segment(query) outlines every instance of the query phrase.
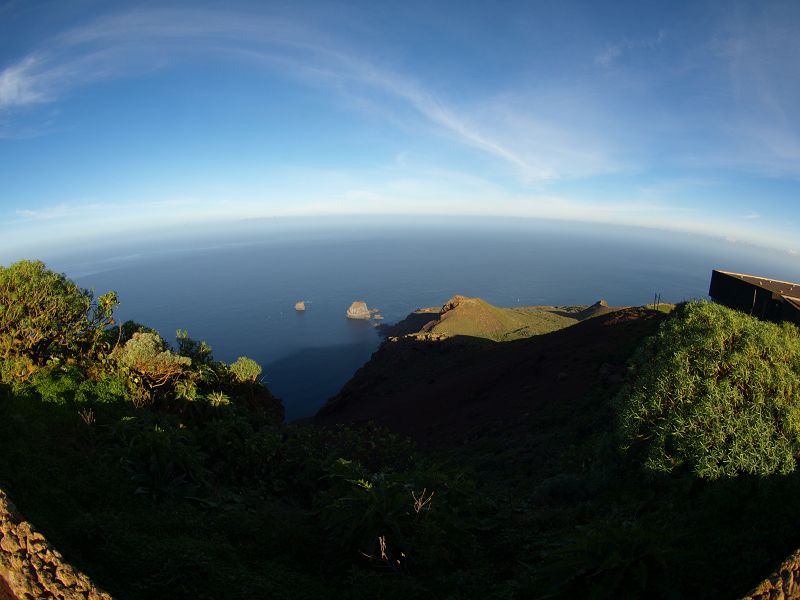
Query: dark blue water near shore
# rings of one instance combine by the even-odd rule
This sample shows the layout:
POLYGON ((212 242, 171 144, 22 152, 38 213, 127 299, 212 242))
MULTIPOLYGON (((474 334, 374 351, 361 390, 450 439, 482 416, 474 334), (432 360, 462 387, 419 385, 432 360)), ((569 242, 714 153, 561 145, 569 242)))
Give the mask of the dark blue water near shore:
POLYGON ((588 304, 604 297, 612 306, 648 303, 658 292, 666 302, 705 297, 711 268, 721 268, 787 279, 800 279, 796 257, 699 237, 637 229, 536 222, 469 222, 458 225, 430 223, 423 225, 366 223, 285 227, 269 224, 202 237, 149 243, 147 247, 108 249, 51 260, 47 263, 99 293, 114 288, 122 300, 117 317, 140 321, 158 329, 169 340, 178 328, 188 329, 193 337, 209 341, 217 357, 230 362, 242 354, 260 361, 271 390, 284 401, 289 420, 313 414, 369 357, 380 341, 372 323, 345 319, 345 311, 352 300, 362 300, 379 309, 389 323, 400 319, 416 307, 440 305, 456 293, 478 296, 500 306, 588 304), (296 313, 292 306, 299 300, 307 301, 306 313, 296 313))

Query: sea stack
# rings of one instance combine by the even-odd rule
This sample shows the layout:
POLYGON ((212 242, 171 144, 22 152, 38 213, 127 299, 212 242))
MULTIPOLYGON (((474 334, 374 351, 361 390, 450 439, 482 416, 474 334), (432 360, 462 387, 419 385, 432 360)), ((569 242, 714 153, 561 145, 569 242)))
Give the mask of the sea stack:
POLYGON ((305 303, 304 301, 297 301, 294 306, 296 311, 301 312, 306 310, 305 303))
POLYGON ((348 318, 353 319, 370 319, 371 315, 370 311, 366 303, 362 301, 355 301, 349 307, 346 314, 348 318))

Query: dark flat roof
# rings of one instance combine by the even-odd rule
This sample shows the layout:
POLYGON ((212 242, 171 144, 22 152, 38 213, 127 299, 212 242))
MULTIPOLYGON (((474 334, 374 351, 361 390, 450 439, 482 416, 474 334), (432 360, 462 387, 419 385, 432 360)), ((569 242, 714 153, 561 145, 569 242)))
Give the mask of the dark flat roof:
POLYGON ((716 270, 719 273, 739 279, 743 281, 781 295, 800 309, 800 284, 738 273, 716 270))

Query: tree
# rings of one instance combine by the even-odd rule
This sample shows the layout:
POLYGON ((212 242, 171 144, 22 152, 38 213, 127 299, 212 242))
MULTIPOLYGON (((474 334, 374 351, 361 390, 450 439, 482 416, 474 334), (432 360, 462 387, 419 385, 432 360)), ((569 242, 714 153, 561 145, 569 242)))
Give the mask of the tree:
POLYGON ((211 347, 204 341, 197 341, 190 337, 187 330, 178 329, 176 333, 176 339, 178 347, 178 354, 190 358, 195 365, 209 365, 213 360, 211 347))
POLYGON ((13 361, 21 359, 33 369, 44 364, 53 356, 75 356, 94 348, 100 340, 104 328, 113 322, 113 310, 118 303, 116 293, 110 292, 94 300, 92 292, 78 286, 64 275, 48 270, 43 262, 22 260, 7 267, 0 267, 0 360, 13 361))

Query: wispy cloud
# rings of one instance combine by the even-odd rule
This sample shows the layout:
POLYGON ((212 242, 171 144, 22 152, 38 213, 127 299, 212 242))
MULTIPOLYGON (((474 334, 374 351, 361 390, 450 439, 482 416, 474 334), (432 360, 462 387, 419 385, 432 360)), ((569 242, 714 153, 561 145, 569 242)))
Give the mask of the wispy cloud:
POLYGON ((602 67, 610 67, 626 54, 637 51, 644 50, 651 50, 662 44, 665 40, 667 35, 665 30, 660 30, 654 35, 649 37, 633 40, 627 40, 605 46, 595 57, 594 63, 602 67))
POLYGON ((143 72, 176 64, 184 58, 201 53, 223 54, 233 59, 254 61, 283 75, 359 97, 368 104, 376 93, 390 98, 398 105, 410 109, 441 134, 456 142, 494 157, 514 170, 525 180, 543 180, 610 170, 613 160, 606 156, 595 166, 592 161, 582 161, 576 170, 575 153, 558 161, 558 152, 553 152, 553 140, 566 137, 599 155, 603 147, 575 131, 561 132, 551 123, 547 133, 527 115, 514 115, 512 108, 496 98, 480 102, 478 115, 474 107, 459 106, 426 88, 423 83, 365 57, 355 50, 319 31, 281 17, 248 15, 204 10, 134 10, 105 17, 58 35, 33 53, 0 71, 0 109, 10 109, 56 101, 78 88, 103 79, 134 76, 143 72), (511 127, 502 125, 504 120, 511 123, 511 127))
POLYGON ((800 47, 797 28, 800 10, 796 3, 776 3, 778 4, 738 5, 717 29, 708 47, 723 67, 724 81, 732 102, 729 110, 720 115, 724 120, 719 124, 724 140, 716 160, 724 165, 755 170, 769 176, 800 177, 800 114, 797 110, 797 102, 800 97, 800 47))
POLYGON ((38 89, 36 72, 39 60, 34 56, 29 56, 18 63, 7 68, 0 73, 0 109, 44 102, 47 98, 42 91, 38 89))
POLYGON ((213 193, 164 198, 159 200, 133 199, 125 203, 89 200, 56 203, 36 209, 20 209, 10 218, 0 216, 0 258, 21 252, 35 240, 67 246, 71 241, 99 236, 130 236, 156 228, 181 228, 188 224, 219 223, 250 218, 410 214, 551 219, 640 226, 730 238, 786 250, 795 247, 791 228, 760 227, 760 222, 740 216, 721 222, 720 215, 708 213, 700 207, 679 205, 663 190, 606 198, 544 192, 512 191, 502 184, 477 174, 420 165, 413 155, 406 154, 400 163, 393 161, 380 168, 347 171, 301 167, 282 168, 280 173, 266 175, 269 185, 255 185, 249 190, 221 188, 213 193))

